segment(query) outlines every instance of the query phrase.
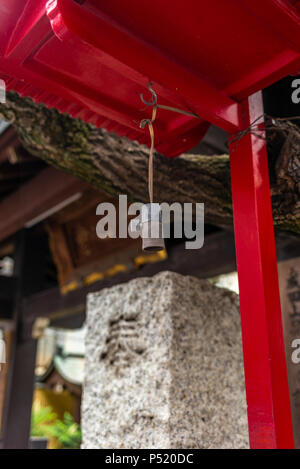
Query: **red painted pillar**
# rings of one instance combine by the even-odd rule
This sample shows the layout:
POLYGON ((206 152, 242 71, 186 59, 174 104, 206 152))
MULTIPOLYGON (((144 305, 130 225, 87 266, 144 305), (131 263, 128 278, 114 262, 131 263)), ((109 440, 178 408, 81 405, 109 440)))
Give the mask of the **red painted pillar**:
MULTIPOLYGON (((250 133, 237 142, 232 143, 230 150, 232 189, 237 263, 239 280, 241 319, 246 390, 248 409, 249 434, 251 448, 294 448, 293 435, 282 325, 272 211, 270 193, 266 141, 250 133)), ((240 105, 241 121, 245 129, 264 113, 261 92, 253 95, 240 105)), ((257 134, 264 137, 264 131, 260 130, 257 134)))

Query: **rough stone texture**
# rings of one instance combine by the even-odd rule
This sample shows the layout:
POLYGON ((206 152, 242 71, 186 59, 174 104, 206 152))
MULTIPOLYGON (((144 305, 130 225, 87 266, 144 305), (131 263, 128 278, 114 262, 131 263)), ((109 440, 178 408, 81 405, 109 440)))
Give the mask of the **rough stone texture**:
POLYGON ((82 412, 83 448, 239 448, 248 447, 248 437, 242 356, 238 298, 235 294, 212 285, 208 281, 164 271, 152 278, 141 278, 88 296, 88 306, 85 379, 82 412))

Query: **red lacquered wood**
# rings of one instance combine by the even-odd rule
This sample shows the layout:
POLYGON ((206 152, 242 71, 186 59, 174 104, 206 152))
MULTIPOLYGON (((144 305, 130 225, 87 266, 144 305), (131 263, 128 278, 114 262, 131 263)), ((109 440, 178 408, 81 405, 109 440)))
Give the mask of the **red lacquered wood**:
POLYGON ((0 0, 0 78, 5 81, 7 90, 14 90, 35 100, 118 134, 143 143, 149 143, 148 130, 139 128, 140 119, 151 117, 152 109, 144 106, 140 98, 141 93, 149 100, 148 83, 152 83, 158 97, 159 104, 192 112, 201 118, 182 116, 160 108, 155 123, 156 150, 170 157, 176 156, 198 144, 212 123, 231 133, 240 128, 238 104, 250 95, 289 74, 296 74, 300 69, 300 15, 295 0, 202 0, 129 0, 0 0))
MULTIPOLYGON (((239 279, 241 320, 243 343, 246 390, 248 409, 249 432, 251 448, 294 448, 293 435, 282 324, 272 212, 270 194, 266 141, 250 133, 237 142, 231 143, 231 175, 237 261, 239 279)), ((246 128, 264 113, 260 92, 253 95, 240 105, 241 117, 246 128)), ((260 130, 260 137, 264 137, 264 131, 260 130)))

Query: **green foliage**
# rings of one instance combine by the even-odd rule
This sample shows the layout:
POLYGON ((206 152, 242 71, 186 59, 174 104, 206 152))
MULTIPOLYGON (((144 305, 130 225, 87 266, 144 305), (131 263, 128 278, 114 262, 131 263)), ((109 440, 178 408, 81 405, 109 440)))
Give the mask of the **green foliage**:
POLYGON ((59 441, 63 448, 68 449, 76 449, 80 448, 81 438, 81 430, 79 425, 74 420, 71 414, 65 412, 63 421, 57 419, 53 425, 49 426, 48 431, 49 436, 55 437, 59 441))
POLYGON ((31 421, 31 436, 36 437, 47 437, 48 427, 54 424, 57 419, 57 415, 53 412, 51 407, 43 407, 35 405, 32 412, 31 421))
POLYGON ((57 439, 63 449, 76 449, 80 448, 81 440, 81 432, 80 425, 75 422, 71 414, 65 412, 63 421, 57 418, 57 415, 52 411, 51 407, 47 407, 35 406, 32 413, 31 430, 31 436, 36 437, 45 437, 49 438, 52 437, 57 439))

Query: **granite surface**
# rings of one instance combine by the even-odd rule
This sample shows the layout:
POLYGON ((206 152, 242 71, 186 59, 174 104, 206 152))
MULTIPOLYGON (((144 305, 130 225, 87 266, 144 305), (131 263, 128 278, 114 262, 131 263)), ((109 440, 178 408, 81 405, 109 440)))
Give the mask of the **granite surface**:
POLYGON ((82 407, 83 448, 244 448, 248 447, 248 438, 238 298, 234 293, 214 286, 208 281, 169 272, 163 272, 151 278, 140 278, 118 286, 88 295, 85 378, 82 407))

